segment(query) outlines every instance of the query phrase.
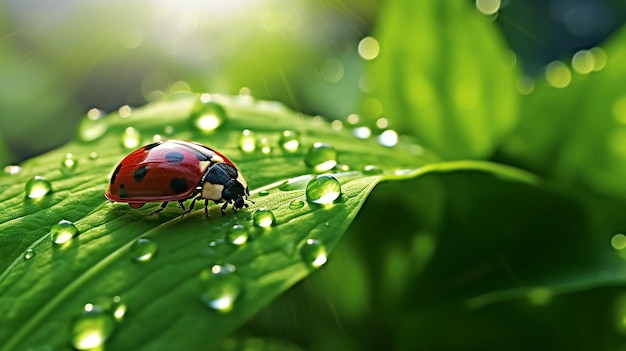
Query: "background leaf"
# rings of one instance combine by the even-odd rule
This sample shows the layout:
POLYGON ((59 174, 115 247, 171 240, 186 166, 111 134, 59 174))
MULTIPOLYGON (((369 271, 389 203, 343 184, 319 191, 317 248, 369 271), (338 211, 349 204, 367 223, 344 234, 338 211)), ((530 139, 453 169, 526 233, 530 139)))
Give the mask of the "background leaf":
MULTIPOLYGON (((481 158, 489 156, 515 126, 517 121, 518 96, 514 90, 514 83, 517 75, 513 68, 513 57, 506 49, 494 28, 465 1, 434 1, 392 1, 387 3, 374 36, 380 41, 380 53, 370 64, 368 77, 374 90, 372 97, 380 100, 384 117, 391 121, 393 127, 418 137, 427 145, 448 159, 469 158, 481 158)), ((365 109, 361 113, 372 119, 380 117, 365 109)))

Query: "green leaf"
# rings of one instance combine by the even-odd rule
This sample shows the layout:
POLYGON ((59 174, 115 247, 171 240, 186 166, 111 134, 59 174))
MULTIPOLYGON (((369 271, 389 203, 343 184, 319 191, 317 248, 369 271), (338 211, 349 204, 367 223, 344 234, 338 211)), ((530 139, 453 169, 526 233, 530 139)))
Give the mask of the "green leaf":
POLYGON ((207 134, 189 127, 197 106, 202 106, 197 97, 182 95, 137 109, 97 119, 98 111, 91 111, 79 128, 79 139, 91 141, 74 141, 58 149, 25 162, 19 174, 2 176, 0 227, 0 340, 1 350, 49 347, 56 349, 68 347, 81 318, 97 316, 98 329, 113 329, 105 345, 111 349, 198 349, 221 340, 278 295, 316 269, 309 261, 331 252, 375 185, 381 180, 408 177, 413 169, 438 159, 420 146, 402 141, 393 148, 382 147, 373 140, 357 140, 347 129, 337 130, 324 121, 301 116, 278 104, 241 97, 217 99, 226 108, 227 118, 217 132, 207 134), (250 208, 220 216, 219 206, 211 206, 207 220, 200 209, 181 219, 181 210, 172 205, 157 215, 148 215, 158 204, 137 210, 104 200, 103 194, 113 168, 128 151, 121 142, 138 137, 143 144, 162 137, 193 140, 215 147, 235 162, 249 183, 254 203, 250 208), (314 142, 330 143, 338 152, 338 161, 352 169, 332 174, 341 183, 342 196, 331 205, 317 205, 307 200, 304 189, 313 171, 303 163, 304 156, 314 142), (220 281, 235 300, 229 312, 213 311, 201 301, 202 289, 208 289, 200 277, 215 280, 209 293, 220 292, 220 281), (71 221, 80 233, 62 245, 51 243, 50 229, 62 220, 71 221), (36 175, 50 181, 52 192, 38 199, 25 198, 25 184, 36 175), (267 155, 259 151, 244 153, 238 148, 243 129, 252 130, 259 143, 272 149, 267 155), (300 149, 292 153, 277 147, 282 131, 287 129, 299 132, 300 149), (264 229, 253 225, 254 212, 262 207, 271 210, 276 218, 273 226, 264 229), (150 239, 157 247, 152 259, 137 261, 136 241, 150 239), (248 241, 242 245, 232 244, 228 238, 236 224, 244 226, 248 241), (76 167, 64 167, 68 152, 76 167), (125 315, 111 325, 111 313, 125 315))
POLYGON ((424 1, 391 1, 386 4, 374 34, 380 43, 380 54, 369 66, 369 77, 375 93, 363 102, 367 105, 362 112, 365 117, 376 118, 380 115, 371 115, 369 106, 372 98, 378 99, 382 105, 383 116, 390 120, 392 126, 400 131, 417 136, 427 145, 448 159, 488 157, 516 125, 518 100, 514 85, 517 74, 512 67, 512 58, 492 24, 464 1, 447 1, 428 0, 424 1))
POLYGON ((604 49, 595 48, 582 54, 591 69, 585 68, 576 70, 568 66, 572 81, 563 88, 557 88, 544 79, 539 79, 536 88, 524 101, 520 126, 503 150, 503 154, 514 163, 537 171, 544 175, 573 186, 584 185, 607 195, 618 194, 622 197, 626 196, 626 184, 623 180, 626 176, 626 92, 623 87, 623 83, 626 79, 626 72, 622 63, 626 60, 626 26, 605 44, 604 49))

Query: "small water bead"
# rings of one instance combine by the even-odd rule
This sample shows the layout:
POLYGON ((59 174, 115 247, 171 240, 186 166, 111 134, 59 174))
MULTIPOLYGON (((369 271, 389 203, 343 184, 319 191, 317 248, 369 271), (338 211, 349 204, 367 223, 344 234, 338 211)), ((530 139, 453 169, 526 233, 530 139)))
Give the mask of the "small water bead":
POLYGON ((398 137, 397 133, 393 130, 386 130, 378 136, 377 140, 382 146, 391 147, 395 146, 398 142, 398 137))
POLYGON ((376 127, 380 129, 384 129, 388 127, 389 126, 389 122, 386 118, 382 117, 376 120, 376 127))
POLYGON ((260 208, 254 212, 252 218, 254 226, 258 227, 265 228, 272 226, 275 222, 275 218, 274 214, 271 210, 264 208, 260 208))
POLYGON ((16 165, 8 165, 4 167, 4 172, 9 175, 16 175, 20 173, 22 169, 20 166, 16 165))
POLYGON ((140 132, 136 129, 132 127, 128 127, 122 134, 120 140, 121 144, 124 149, 132 150, 137 148, 141 145, 142 141, 142 136, 140 132))
POLYGON ((239 148, 245 153, 253 153, 256 148, 256 136, 250 130, 246 129, 244 130, 243 130, 242 134, 239 139, 239 148))
POLYGON ((370 137, 372 133, 371 132, 370 128, 365 126, 354 128, 352 132, 354 136, 360 139, 366 139, 370 137))
POLYGON ((200 284, 200 300, 212 309, 222 312, 227 312, 231 310, 235 301, 242 292, 243 282, 241 278, 236 272, 236 267, 231 264, 215 265, 202 271, 199 276, 200 284))
POLYGON ((265 196, 269 195, 269 191, 265 190, 263 190, 259 192, 258 195, 261 196, 265 196))
POLYGON ((227 119, 226 111, 222 105, 213 101, 209 94, 203 94, 198 102, 193 109, 190 115, 189 120, 192 127, 197 130, 204 133, 211 133, 221 126, 227 119))
POLYGON ((27 198, 35 199, 39 199, 43 197, 52 192, 52 186, 50 182, 46 179, 40 176, 36 176, 30 180, 26 184, 25 189, 27 198))
POLYGON ((245 244, 248 240, 249 236, 247 228, 244 225, 237 224, 232 226, 232 227, 226 235, 226 239, 231 243, 235 245, 241 245, 245 244))
POLYGON ((338 131, 342 129, 343 127, 343 123, 339 120, 333 120, 331 123, 331 128, 336 131, 338 131))
POLYGON ((308 182, 305 190, 307 201, 318 204, 323 205, 331 204, 341 196, 342 192, 341 185, 339 181, 331 175, 327 174, 323 174, 312 178, 308 182))
POLYGON ((304 201, 297 199, 292 201, 291 201, 288 206, 290 209, 294 210, 299 209, 303 207, 304 207, 304 201))
POLYGON ((68 175, 72 173, 76 168, 78 164, 78 160, 75 159, 71 153, 67 153, 63 159, 62 158, 61 166, 61 170, 64 174, 68 175))
POLYGON ((327 171, 332 169, 336 166, 337 162, 337 152, 333 147, 326 143, 316 142, 309 150, 305 156, 304 160, 307 165, 314 168, 315 171, 320 172, 327 171))
POLYGON ((321 266, 326 263, 327 259, 327 254, 325 246, 318 240, 314 239, 307 239, 305 243, 301 248, 300 253, 302 258, 304 262, 312 267, 317 268, 321 266))
POLYGON ((350 170, 350 166, 345 164, 341 164, 339 163, 335 166, 334 170, 338 172, 346 172, 350 170))
POLYGON ((71 343, 73 347, 79 350, 87 350, 102 346, 115 330, 116 322, 112 315, 99 306, 91 304, 85 305, 83 313, 73 322, 71 329, 71 343))
POLYGON ((122 321, 127 311, 127 307, 126 305, 122 300, 120 296, 114 296, 113 298, 112 315, 117 322, 118 322, 122 321))
POLYGON ((146 262, 152 259, 157 252, 158 246, 155 242, 150 239, 146 238, 139 238, 131 245, 130 250, 131 257, 133 261, 138 262, 146 262))
POLYGON ((357 124, 360 120, 360 118, 358 114, 349 114, 346 119, 348 123, 353 125, 357 124))
POLYGON ((103 136, 107 132, 109 125, 105 117, 105 113, 99 109, 93 108, 88 111, 86 116, 80 123, 78 129, 78 136, 81 141, 87 142, 96 140, 103 136))
POLYGON ((70 240, 79 233, 79 232, 75 225, 70 221, 63 219, 57 224, 52 227, 50 233, 50 237, 52 242, 58 245, 64 244, 70 240))
POLYGON ((298 151, 300 147, 300 142, 299 137, 297 132, 289 130, 283 131, 279 140, 279 144, 282 149, 283 150, 289 153, 294 153, 298 151))
POLYGON ((91 152, 89 156, 89 157, 91 160, 95 160, 99 157, 98 153, 94 151, 95 152, 91 152))
POLYGON ((172 125, 168 125, 164 127, 164 131, 163 129, 165 135, 172 135, 174 132, 175 131, 173 126, 172 125))
POLYGON ((122 105, 118 110, 119 115, 123 118, 127 118, 131 115, 132 111, 131 107, 128 105, 122 105))
POLYGON ((270 143, 268 139, 266 138, 262 138, 258 140, 257 145, 256 147, 260 150, 262 154, 267 155, 268 155, 272 152, 272 148, 270 143))
POLYGON ((377 166, 373 165, 366 165, 361 173, 369 175, 380 174, 384 173, 383 172, 383 170, 377 166))
POLYGON ((29 260, 33 258, 36 254, 36 253, 31 247, 24 252, 23 257, 25 260, 29 260))

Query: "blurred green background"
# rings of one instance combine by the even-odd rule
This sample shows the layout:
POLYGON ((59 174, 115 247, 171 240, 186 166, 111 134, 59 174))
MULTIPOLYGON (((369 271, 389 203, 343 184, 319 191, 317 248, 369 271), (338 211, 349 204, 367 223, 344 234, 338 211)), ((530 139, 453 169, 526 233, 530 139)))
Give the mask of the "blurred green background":
MULTIPOLYGON (((365 62, 357 50, 359 42, 381 25, 380 11, 388 0, 295 0, 286 2, 273 0, 192 1, 178 2, 164 0, 127 2, 123 1, 34 1, 8 0, 0 3, 0 133, 5 149, 0 153, 0 162, 15 163, 64 143, 73 136, 79 119, 92 107, 113 111, 124 105, 138 106, 179 88, 237 95, 244 86, 254 97, 279 100, 306 113, 340 120, 359 110, 363 93, 369 89, 363 79, 365 62)), ((517 58, 517 63, 528 76, 536 76, 550 61, 572 56, 576 51, 596 45, 615 31, 626 18, 626 2, 619 0, 504 0, 497 16, 491 15, 517 58)))

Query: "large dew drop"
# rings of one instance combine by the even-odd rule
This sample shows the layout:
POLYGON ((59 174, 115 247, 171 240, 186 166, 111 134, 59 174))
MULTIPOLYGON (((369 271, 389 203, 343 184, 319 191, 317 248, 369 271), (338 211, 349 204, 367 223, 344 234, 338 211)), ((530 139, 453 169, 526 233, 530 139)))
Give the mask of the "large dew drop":
POLYGON ((221 104, 214 102, 209 94, 203 94, 194 107, 190 115, 189 120, 192 127, 197 130, 204 133, 211 133, 221 126, 227 119, 227 115, 225 110, 221 104))
POLYGON ((247 228, 244 226, 239 224, 235 224, 226 235, 226 239, 232 244, 237 246, 245 244, 248 240, 249 236, 247 228))
POLYGON ((152 259, 152 257, 156 254, 157 250, 157 244, 153 241, 147 238, 139 238, 131 245, 130 250, 132 260, 136 262, 146 262, 152 259))
POLYGON ((300 141, 298 135, 295 131, 287 130, 283 131, 279 140, 279 144, 282 149, 286 152, 290 153, 294 153, 298 151, 300 146, 300 141))
POLYGON ((308 151, 304 159, 305 163, 309 166, 313 168, 316 172, 320 172, 327 171, 332 169, 336 166, 337 162, 337 153, 335 149, 327 143, 316 142, 308 151))
POLYGON ((99 109, 93 108, 88 111, 86 116, 80 123, 78 129, 78 137, 81 141, 88 142, 96 140, 103 136, 107 131, 109 127, 108 121, 105 118, 105 113, 99 109))
POLYGON ((300 251, 301 256, 304 262, 314 268, 317 268, 323 265, 327 260, 327 254, 325 246, 318 240, 314 239, 307 239, 305 243, 302 247, 300 251))
POLYGON ((223 265, 215 265, 202 271, 199 276, 200 284, 200 300, 212 309, 222 312, 227 312, 231 310, 235 301, 242 291, 242 287, 243 283, 241 278, 236 272, 236 267, 230 263, 223 265))
POLYGON ((57 224, 52 227, 50 233, 50 237, 52 242, 58 245, 64 244, 70 240, 79 233, 79 232, 75 225, 70 221, 63 219, 57 224))
POLYGON ((63 158, 61 162, 61 170, 65 175, 69 175, 73 173, 76 168, 78 164, 78 162, 71 153, 67 153, 63 158))
POLYGON ((97 347, 101 347, 114 331, 116 323, 114 317, 105 311, 99 306, 91 304, 87 304, 84 309, 83 314, 75 320, 71 327, 71 343, 73 347, 79 350, 89 350, 97 347))
POLYGON ((136 129, 132 127, 127 127, 121 136, 120 141, 121 145, 124 149, 131 150, 138 148, 142 142, 142 136, 140 132, 136 129))
POLYGON ((244 130, 243 130, 242 134, 239 139, 239 148, 245 153, 253 153, 256 147, 256 136, 250 130, 246 129, 244 130))
POLYGON ((43 197, 52 192, 52 186, 50 182, 46 179, 40 176, 36 176, 28 181, 25 187, 26 197, 32 199, 39 199, 43 197))
POLYGON ((252 218, 254 226, 263 228, 267 228, 273 225, 275 221, 274 213, 270 210, 265 208, 260 208, 254 212, 252 218))
POLYGON ((341 196, 342 192, 341 185, 339 181, 331 175, 327 174, 322 174, 310 179, 305 190, 307 200, 313 203, 323 205, 327 205, 331 204, 341 196))

